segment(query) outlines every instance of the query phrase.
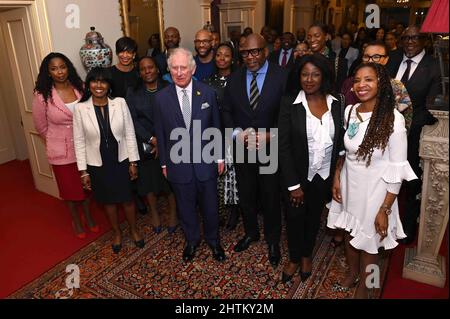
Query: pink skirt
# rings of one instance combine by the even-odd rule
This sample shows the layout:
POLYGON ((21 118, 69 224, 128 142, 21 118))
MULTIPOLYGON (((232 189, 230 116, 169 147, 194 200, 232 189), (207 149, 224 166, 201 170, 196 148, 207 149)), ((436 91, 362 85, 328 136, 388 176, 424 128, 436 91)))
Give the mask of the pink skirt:
POLYGON ((63 200, 76 201, 82 201, 86 199, 87 195, 84 191, 82 187, 80 176, 75 162, 70 164, 62 165, 52 165, 53 170, 54 174, 59 190, 60 196, 63 200))

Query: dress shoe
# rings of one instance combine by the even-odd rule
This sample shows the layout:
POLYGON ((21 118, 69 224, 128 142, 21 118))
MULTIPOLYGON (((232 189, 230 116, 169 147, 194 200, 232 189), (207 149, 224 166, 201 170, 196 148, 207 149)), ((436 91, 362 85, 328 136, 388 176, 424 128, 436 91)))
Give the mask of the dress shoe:
POLYGON ((118 254, 122 248, 122 244, 112 244, 112 249, 115 254, 118 254))
POLYGON ((277 267, 280 261, 280 252, 279 245, 277 244, 269 244, 269 249, 268 258, 271 265, 275 268, 277 267))
POLYGON ((281 279, 282 283, 284 283, 284 284, 292 280, 293 277, 299 268, 300 265, 298 264, 296 264, 296 268, 292 274, 287 274, 283 268, 281 279))
POLYGON ((220 244, 219 244, 215 246, 210 246, 212 253, 214 259, 220 262, 224 261, 226 258, 225 252, 224 251, 220 244))
POLYGON ((192 261, 195 255, 196 249, 197 248, 196 245, 191 245, 187 244, 183 252, 183 260, 186 262, 192 261))
POLYGON ((236 252, 240 252, 244 251, 249 248, 250 244, 259 240, 259 236, 255 237, 253 237, 247 236, 243 238, 235 245, 234 250, 236 252))
POLYGON ((176 229, 177 231, 178 225, 174 225, 176 226, 169 226, 167 229, 169 235, 170 233, 170 235, 174 233, 175 233, 176 229))
POLYGON ((145 244, 144 239, 142 239, 140 240, 134 241, 136 247, 140 248, 144 248, 145 244))

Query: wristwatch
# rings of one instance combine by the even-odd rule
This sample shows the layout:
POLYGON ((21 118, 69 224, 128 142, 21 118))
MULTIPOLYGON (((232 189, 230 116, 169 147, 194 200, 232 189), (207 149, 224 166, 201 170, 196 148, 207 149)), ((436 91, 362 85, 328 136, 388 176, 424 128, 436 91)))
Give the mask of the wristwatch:
POLYGON ((387 205, 382 205, 380 208, 384 209, 385 214, 389 216, 392 212, 392 209, 387 205))

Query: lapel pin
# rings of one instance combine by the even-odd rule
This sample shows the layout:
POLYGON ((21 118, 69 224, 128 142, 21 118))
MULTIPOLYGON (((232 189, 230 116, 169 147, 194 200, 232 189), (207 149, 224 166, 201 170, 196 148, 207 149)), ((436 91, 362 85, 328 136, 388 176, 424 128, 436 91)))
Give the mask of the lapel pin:
POLYGON ((196 95, 199 96, 201 95, 200 91, 196 91, 196 95))

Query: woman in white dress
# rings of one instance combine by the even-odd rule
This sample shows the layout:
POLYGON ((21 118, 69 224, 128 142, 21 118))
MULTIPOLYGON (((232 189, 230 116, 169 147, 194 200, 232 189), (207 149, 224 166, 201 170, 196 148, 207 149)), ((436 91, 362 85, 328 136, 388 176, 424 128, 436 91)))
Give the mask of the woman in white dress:
POLYGON ((379 248, 392 249, 398 245, 396 240, 405 237, 399 215, 397 197, 403 180, 417 179, 407 160, 407 138, 404 118, 395 108, 395 100, 387 70, 379 64, 369 63, 360 65, 356 70, 353 88, 361 103, 346 107, 345 118, 347 130, 344 139, 346 155, 338 160, 332 188, 333 199, 328 218, 328 227, 345 229, 345 250, 349 273, 343 281, 334 285, 333 290, 346 291, 360 283, 356 291, 355 298, 367 298, 369 293, 366 283, 368 265, 377 264, 379 248))

